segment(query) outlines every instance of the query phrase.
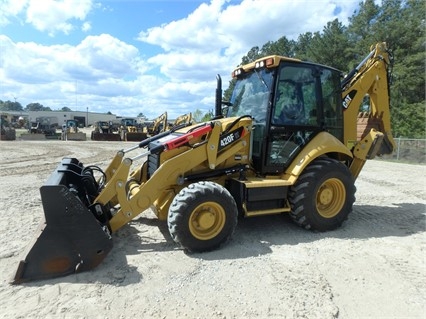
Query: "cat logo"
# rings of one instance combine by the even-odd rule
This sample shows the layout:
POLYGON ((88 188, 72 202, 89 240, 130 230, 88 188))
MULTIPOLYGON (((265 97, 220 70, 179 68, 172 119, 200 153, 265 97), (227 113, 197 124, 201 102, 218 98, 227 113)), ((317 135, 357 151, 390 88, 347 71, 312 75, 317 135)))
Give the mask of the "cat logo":
POLYGON ((352 101, 353 97, 356 95, 357 91, 355 90, 354 90, 350 92, 344 97, 343 102, 343 108, 346 109, 347 109, 352 101))
POLYGON ((344 100, 343 102, 343 106, 346 110, 348 108, 350 103, 352 100, 349 95, 347 95, 344 100))

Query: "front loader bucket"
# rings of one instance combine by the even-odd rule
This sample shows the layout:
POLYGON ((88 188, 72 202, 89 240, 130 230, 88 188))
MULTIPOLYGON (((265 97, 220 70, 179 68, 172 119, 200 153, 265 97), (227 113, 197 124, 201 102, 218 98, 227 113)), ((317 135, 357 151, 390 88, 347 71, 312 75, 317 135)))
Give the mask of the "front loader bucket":
MULTIPOLYGON (((75 173, 69 173, 69 177, 62 169, 67 167, 65 158, 62 163, 44 186, 40 188, 41 197, 45 215, 34 238, 33 242, 26 251, 25 256, 20 262, 12 283, 17 284, 29 281, 52 278, 93 269, 101 262, 112 248, 112 241, 106 226, 102 226, 89 209, 66 185, 60 183, 69 183, 75 173)), ((71 159, 66 159, 71 163, 71 159)))
POLYGON ((116 133, 102 133, 92 132, 91 137, 92 140, 99 141, 121 141, 121 137, 120 134, 116 133))

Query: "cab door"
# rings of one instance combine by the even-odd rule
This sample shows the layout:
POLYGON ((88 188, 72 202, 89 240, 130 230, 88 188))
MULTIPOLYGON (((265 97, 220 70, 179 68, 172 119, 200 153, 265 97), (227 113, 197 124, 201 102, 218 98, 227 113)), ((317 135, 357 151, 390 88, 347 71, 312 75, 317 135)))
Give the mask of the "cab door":
POLYGON ((342 115, 340 81, 340 71, 314 64, 282 62, 278 70, 272 97, 268 129, 262 151, 263 155, 263 165, 259 167, 261 172, 265 174, 272 173, 282 173, 308 142, 320 131, 328 131, 342 140, 342 115))

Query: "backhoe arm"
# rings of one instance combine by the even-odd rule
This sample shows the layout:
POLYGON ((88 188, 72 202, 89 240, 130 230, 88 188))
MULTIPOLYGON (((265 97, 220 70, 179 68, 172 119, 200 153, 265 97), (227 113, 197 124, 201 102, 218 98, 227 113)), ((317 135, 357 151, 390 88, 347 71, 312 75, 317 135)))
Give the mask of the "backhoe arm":
POLYGON ((167 111, 159 116, 153 121, 153 125, 151 133, 154 134, 165 132, 167 129, 167 111), (161 130, 160 127, 161 123, 162 125, 161 130))
POLYGON ((372 159, 376 155, 391 154, 395 146, 391 131, 390 112, 389 74, 392 63, 392 57, 386 47, 386 43, 377 43, 367 57, 353 70, 346 77, 342 83, 342 95, 344 111, 344 142, 352 151, 354 155, 354 159, 350 170, 356 179, 362 168, 366 159, 372 159), (360 112, 360 107, 366 95, 369 96, 370 103, 368 112, 360 112))

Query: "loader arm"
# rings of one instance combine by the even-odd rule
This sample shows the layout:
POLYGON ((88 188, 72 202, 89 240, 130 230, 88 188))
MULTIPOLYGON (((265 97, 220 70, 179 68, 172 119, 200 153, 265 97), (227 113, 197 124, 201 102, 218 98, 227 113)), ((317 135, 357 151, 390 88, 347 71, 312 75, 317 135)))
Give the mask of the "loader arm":
POLYGON ((392 65, 392 57, 386 47, 386 43, 378 43, 371 51, 369 55, 353 70, 346 76, 342 82, 342 96, 344 111, 344 142, 347 147, 352 150, 354 157, 350 167, 353 176, 356 178, 359 174, 366 160, 374 158, 376 155, 391 154, 395 146, 391 131, 390 112, 390 98, 389 85, 390 69, 392 65), (360 107, 366 94, 369 96, 369 110, 366 112, 360 112, 360 107))
MULTIPOLYGON (((235 155, 248 147, 251 127, 251 118, 210 122, 176 132, 172 131, 162 133, 141 142, 136 146, 118 152, 105 171, 100 170, 102 177, 96 181, 93 172, 100 168, 93 166, 85 166, 75 158, 64 158, 56 170, 41 189, 42 200, 45 216, 41 223, 33 242, 20 262, 12 283, 20 283, 33 280, 51 278, 92 269, 100 263, 112 248, 111 234, 129 222, 152 205, 162 208, 169 207, 172 199, 177 192, 191 181, 187 181, 186 177, 199 178, 209 178, 231 173, 236 173, 241 166, 247 163, 248 159, 228 162, 235 155), (135 160, 154 154, 163 156, 161 165, 148 176, 146 162, 141 167, 131 170, 135 160), (130 158, 128 153, 141 147, 147 151, 130 158), (221 170, 216 169, 222 164, 221 170)), ((161 209, 157 215, 160 220, 167 219, 167 209, 161 209)))
MULTIPOLYGON (((160 198, 169 198, 163 194, 175 194, 175 189, 181 187, 186 173, 203 164, 212 170, 237 153, 248 144, 248 134, 249 128, 246 124, 252 121, 247 119, 241 121, 240 127, 244 128, 238 140, 219 152, 220 138, 223 128, 220 122, 213 122, 210 126, 202 127, 192 133, 184 135, 185 139, 179 137, 171 141, 164 143, 161 147, 168 151, 179 148, 177 154, 163 162, 150 178, 140 182, 130 177, 134 175, 131 168, 133 162, 132 158, 125 158, 120 152, 113 160, 114 166, 121 161, 116 169, 109 168, 107 172, 114 171, 113 175, 108 173, 111 177, 105 187, 95 200, 94 204, 106 205, 112 201, 117 206, 118 210, 109 221, 109 225, 112 232, 116 231, 152 205, 160 198), (208 133, 203 142, 199 142, 198 136, 208 133), (195 140, 197 144, 187 145, 187 140, 195 140)), ((161 210, 158 216, 160 220, 165 220, 168 216, 161 210)))

